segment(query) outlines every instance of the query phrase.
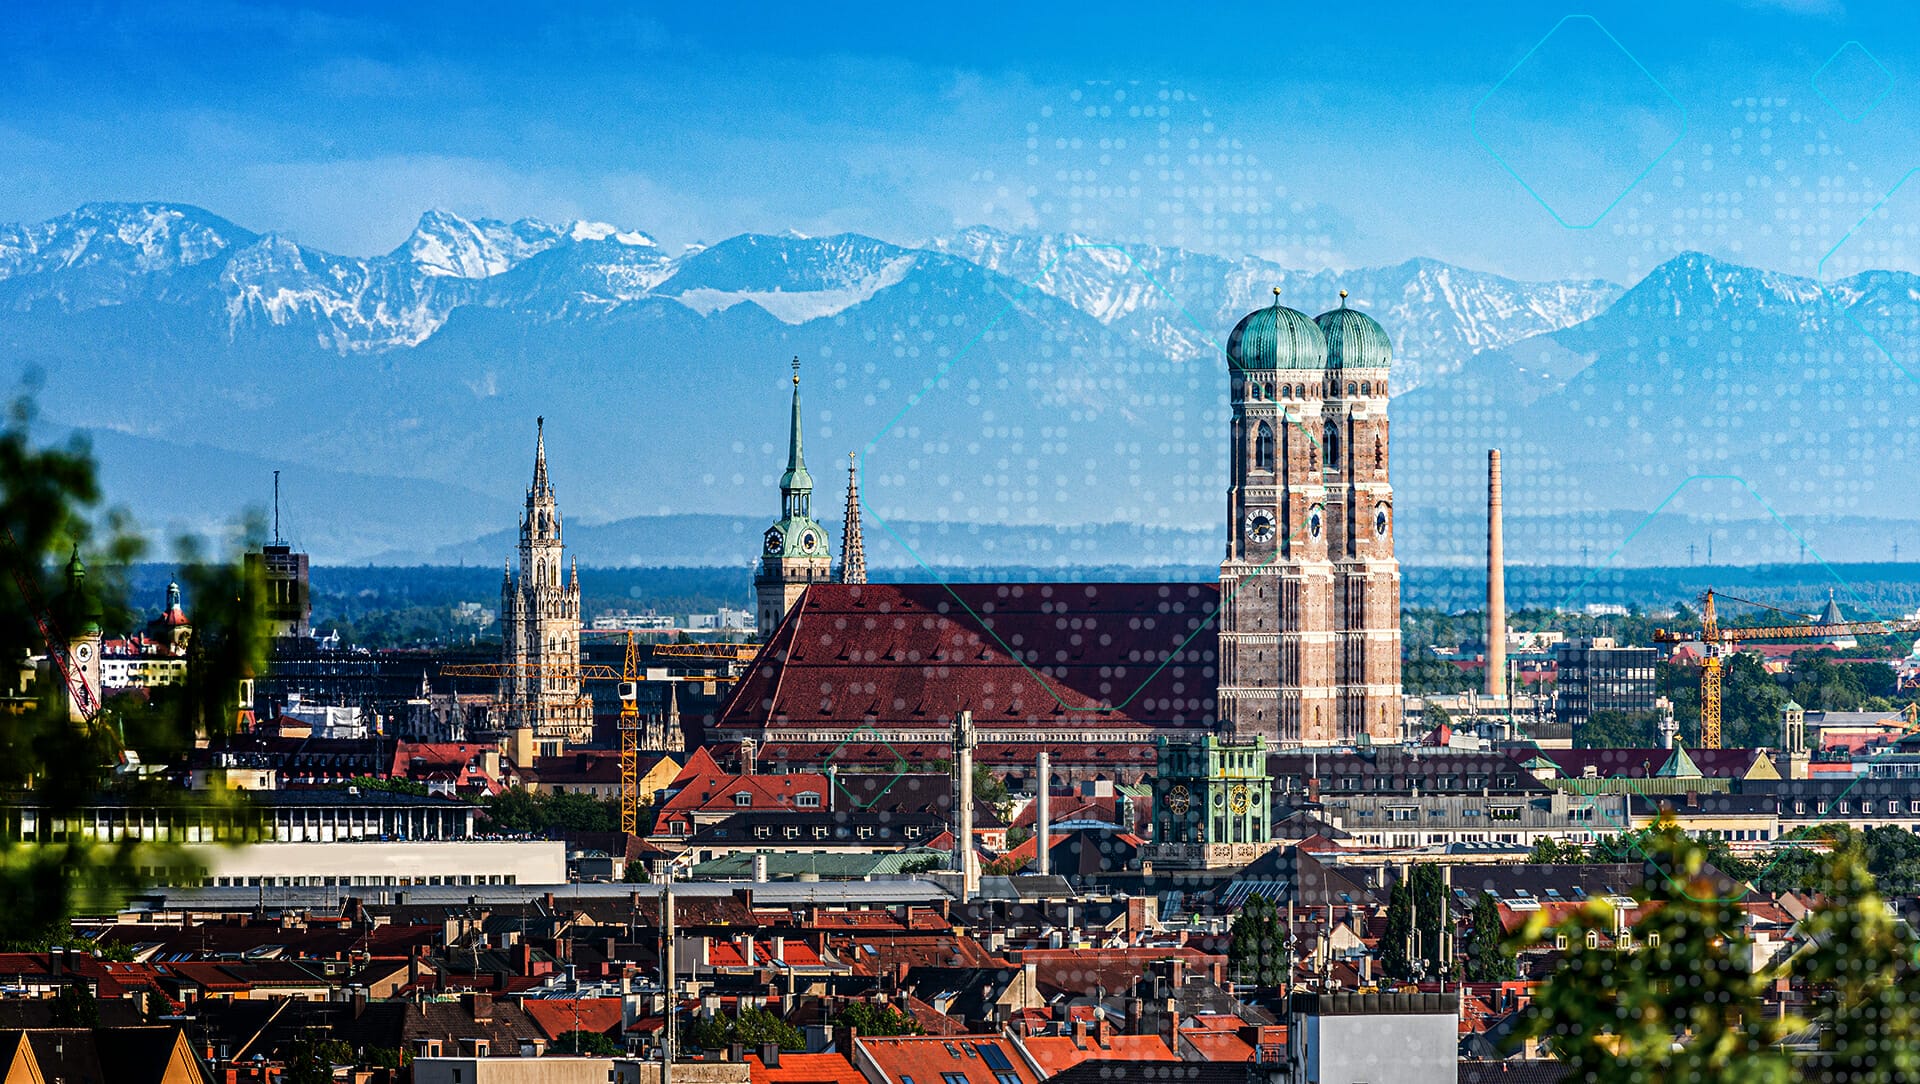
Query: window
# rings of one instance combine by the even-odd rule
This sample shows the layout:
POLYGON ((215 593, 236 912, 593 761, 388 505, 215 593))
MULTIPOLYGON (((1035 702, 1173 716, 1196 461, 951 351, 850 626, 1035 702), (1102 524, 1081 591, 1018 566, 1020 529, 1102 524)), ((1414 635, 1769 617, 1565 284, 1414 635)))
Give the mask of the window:
POLYGON ((953 1072, 947 1072, 942 1074, 942 1081, 946 1084, 968 1084, 967 1076, 963 1073, 953 1072))
POLYGON ((1274 440, 1273 433, 1269 425, 1264 421, 1259 424, 1255 438, 1255 446, 1254 465, 1256 469, 1269 470, 1273 469, 1274 453, 1274 440))
POLYGON ((1557 934, 1555 938, 1555 945, 1556 949, 1563 950, 1567 948, 1568 940, 1565 934, 1557 934))
POLYGON ((738 807, 750 807, 753 803, 753 798, 751 792, 747 791, 741 791, 734 794, 734 804, 738 807))
POLYGON ((807 791, 797 794, 795 801, 796 808, 817 808, 821 805, 820 795, 816 792, 807 791))
POLYGON ((1658 948, 1660 944, 1660 935, 1657 933, 1649 933, 1646 938, 1646 943, 1649 948, 1658 948))
POLYGON ((1328 468, 1338 468, 1340 462, 1339 441, 1339 434, 1336 424, 1330 421, 1326 424, 1324 432, 1324 446, 1323 450, 1325 463, 1328 468))
POLYGON ((1597 949, 1599 945, 1599 932, 1594 930, 1588 930, 1586 936, 1586 946, 1590 949, 1597 949))

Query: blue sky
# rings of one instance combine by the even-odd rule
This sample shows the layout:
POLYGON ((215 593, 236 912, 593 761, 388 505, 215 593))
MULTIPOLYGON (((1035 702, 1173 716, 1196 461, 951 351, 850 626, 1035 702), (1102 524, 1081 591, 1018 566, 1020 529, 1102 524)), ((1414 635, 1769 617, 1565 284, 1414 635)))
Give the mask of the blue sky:
MULTIPOLYGON (((1020 5, 821 5, 421 6, 255 6, 213 3, 26 7, 0 38, 1 220, 38 221, 94 199, 177 199, 329 250, 367 255, 396 247, 427 207, 495 217, 592 218, 647 230, 669 245, 716 240, 745 230, 857 231, 904 243, 977 222, 1269 256, 1299 267, 1371 265, 1423 255, 1525 277, 1598 276, 1625 282, 1684 247, 1801 274, 1920 157, 1914 75, 1920 18, 1909 5, 1811 1, 1682 3, 1578 7, 1351 3, 1020 5), (1861 42, 1890 72, 1892 92, 1856 124, 1813 93, 1812 73, 1848 40, 1861 42), (1474 138, 1469 113, 1550 30, 1556 37, 1483 110, 1483 137, 1572 220, 1597 215, 1653 155, 1673 147, 1592 229, 1568 230, 1474 138), (1668 102, 1595 29, 1602 25, 1675 100, 1668 102)), ((1876 68, 1845 72, 1836 96, 1871 101, 1876 68)))

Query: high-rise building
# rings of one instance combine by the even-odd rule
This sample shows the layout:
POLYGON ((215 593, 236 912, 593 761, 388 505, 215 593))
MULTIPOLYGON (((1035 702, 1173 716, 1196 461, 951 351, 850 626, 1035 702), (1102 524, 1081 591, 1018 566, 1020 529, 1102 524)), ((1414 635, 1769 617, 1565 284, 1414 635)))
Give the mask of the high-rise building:
POLYGON ((580 590, 577 562, 563 579, 562 520, 548 475, 544 444, 544 418, 537 421, 536 462, 520 528, 518 577, 509 569, 503 572, 501 615, 503 676, 500 684, 499 725, 508 732, 521 756, 530 745, 540 755, 557 755, 567 744, 588 741, 592 735, 592 700, 583 693, 580 672, 580 590))
POLYGON ((811 583, 830 581, 832 560, 829 538, 823 526, 811 516, 810 505, 813 484, 803 458, 799 359, 793 359, 793 382, 788 463, 780 482, 781 518, 764 533, 762 565, 754 580, 759 636, 766 640, 811 583))
POLYGON ((263 585, 265 602, 262 611, 268 636, 277 639, 305 640, 312 638, 309 560, 307 553, 295 551, 281 536, 279 509, 279 472, 275 470, 273 491, 274 535, 272 543, 263 546, 260 552, 248 552, 245 556, 246 571, 250 579, 263 585))
POLYGON ((1400 734, 1400 575, 1394 552, 1387 418, 1390 341, 1377 322, 1344 304, 1314 320, 1280 304, 1277 288, 1273 303, 1242 318, 1228 340, 1231 409, 1227 553, 1221 569, 1221 728, 1239 737, 1261 736, 1282 746, 1398 741, 1400 734))
POLYGON ((1603 712, 1651 712, 1657 708, 1656 675, 1658 652, 1650 647, 1622 647, 1609 637, 1593 637, 1556 644, 1556 684, 1555 711, 1556 723, 1571 727, 1574 739, 1580 738, 1580 731, 1594 715, 1603 712))

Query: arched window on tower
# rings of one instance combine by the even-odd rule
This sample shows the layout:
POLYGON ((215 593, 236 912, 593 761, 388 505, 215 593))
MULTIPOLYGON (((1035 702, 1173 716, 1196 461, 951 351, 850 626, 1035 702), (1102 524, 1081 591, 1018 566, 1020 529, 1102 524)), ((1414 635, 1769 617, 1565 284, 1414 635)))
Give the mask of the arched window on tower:
POLYGON ((1323 452, 1327 469, 1336 469, 1340 466, 1339 437, 1338 428, 1334 422, 1330 421, 1325 426, 1323 452))
POLYGON ((1268 470, 1273 469, 1274 449, 1274 439, 1272 428, 1264 421, 1259 424, 1255 438, 1254 463, 1255 469, 1268 470))
POLYGON ((1363 381, 1361 384, 1361 394, 1364 396, 1372 396, 1372 390, 1371 383, 1363 381))

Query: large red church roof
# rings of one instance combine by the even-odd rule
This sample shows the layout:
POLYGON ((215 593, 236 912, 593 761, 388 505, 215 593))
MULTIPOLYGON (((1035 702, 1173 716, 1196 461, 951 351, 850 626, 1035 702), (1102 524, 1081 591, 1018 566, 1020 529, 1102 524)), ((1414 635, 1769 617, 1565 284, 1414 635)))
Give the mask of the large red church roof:
POLYGON ((1217 586, 1212 584, 1094 583, 984 584, 820 584, 811 584, 772 635, 723 711, 717 727, 737 735, 770 727, 851 726, 945 728, 960 710, 970 710, 979 728, 1089 726, 1210 727, 1217 715, 1217 586))

